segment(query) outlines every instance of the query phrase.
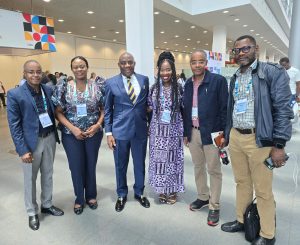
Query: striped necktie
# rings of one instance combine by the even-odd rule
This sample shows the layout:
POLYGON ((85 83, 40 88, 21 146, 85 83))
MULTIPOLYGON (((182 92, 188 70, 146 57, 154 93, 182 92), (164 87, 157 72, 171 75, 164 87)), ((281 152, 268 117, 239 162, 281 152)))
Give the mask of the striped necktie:
POLYGON ((130 80, 132 79, 129 77, 127 77, 128 93, 129 97, 133 104, 135 104, 137 98, 135 93, 134 90, 133 86, 130 80))

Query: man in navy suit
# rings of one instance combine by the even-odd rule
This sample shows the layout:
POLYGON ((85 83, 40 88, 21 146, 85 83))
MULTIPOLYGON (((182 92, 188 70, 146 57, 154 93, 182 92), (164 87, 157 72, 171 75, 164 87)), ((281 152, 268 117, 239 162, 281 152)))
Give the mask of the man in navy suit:
POLYGON ((39 169, 41 173, 41 213, 50 214, 56 216, 60 216, 65 213, 58 208, 52 205, 52 194, 53 184, 52 180, 53 168, 53 164, 56 146, 56 141, 59 141, 55 125, 54 108, 51 102, 52 89, 46 86, 41 84, 42 76, 42 70, 40 64, 34 60, 30 60, 24 63, 24 76, 26 81, 22 86, 8 91, 7 100, 7 116, 12 138, 17 152, 21 158, 24 176, 24 197, 27 213, 29 217, 29 227, 33 230, 39 230, 38 206, 36 199, 36 180, 39 169))
POLYGON ((150 204, 147 198, 143 197, 145 173, 145 161, 147 142, 147 99, 149 88, 149 81, 148 77, 134 73, 135 62, 133 56, 129 53, 125 52, 120 56, 118 65, 122 73, 107 80, 105 89, 106 93, 105 114, 105 130, 107 137, 107 141, 109 148, 113 150, 114 154, 118 198, 115 207, 117 212, 122 211, 127 200, 128 189, 127 182, 127 170, 130 152, 131 151, 133 160, 135 183, 133 187, 136 200, 145 208, 149 208, 150 204))

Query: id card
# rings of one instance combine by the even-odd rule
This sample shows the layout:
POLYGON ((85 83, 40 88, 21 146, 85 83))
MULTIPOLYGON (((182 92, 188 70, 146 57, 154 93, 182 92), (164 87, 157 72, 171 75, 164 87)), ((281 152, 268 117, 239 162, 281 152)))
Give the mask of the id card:
POLYGON ((192 107, 192 120, 194 120, 198 119, 198 107, 192 107))
POLYGON ((164 110, 162 114, 161 121, 166 123, 170 123, 171 119, 171 112, 168 110, 164 110))
POLYGON ((246 99, 241 99, 237 101, 236 106, 236 114, 241 114, 246 112, 248 103, 247 99, 245 98, 246 99))
POLYGON ((45 113, 43 113, 39 115, 39 119, 43 128, 45 128, 53 125, 53 124, 47 112, 45 113))
POLYGON ((80 117, 88 116, 87 115, 87 109, 86 104, 79 104, 77 105, 76 106, 77 112, 77 116, 80 117))

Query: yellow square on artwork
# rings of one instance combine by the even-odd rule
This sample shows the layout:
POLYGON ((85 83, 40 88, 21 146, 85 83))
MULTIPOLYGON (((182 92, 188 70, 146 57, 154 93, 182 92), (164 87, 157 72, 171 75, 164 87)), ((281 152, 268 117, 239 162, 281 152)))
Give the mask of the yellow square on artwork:
POLYGON ((42 46, 42 50, 49 50, 49 44, 48 43, 44 43, 42 46))
POLYGON ((47 16, 47 26, 52 27, 54 27, 54 23, 53 18, 48 18, 47 16))
POLYGON ((33 40, 32 33, 30 32, 24 32, 25 40, 28 41, 32 41, 33 40))

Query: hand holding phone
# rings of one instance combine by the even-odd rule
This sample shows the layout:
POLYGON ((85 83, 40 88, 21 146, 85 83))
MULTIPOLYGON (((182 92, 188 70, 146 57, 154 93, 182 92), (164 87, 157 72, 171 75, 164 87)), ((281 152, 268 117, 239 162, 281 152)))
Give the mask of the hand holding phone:
MULTIPOLYGON (((264 164, 271 170, 275 169, 273 168, 276 167, 273 162, 271 157, 267 158, 264 162, 264 164)), ((285 163, 289 158, 289 157, 286 153, 285 156, 285 163)), ((284 164, 286 163, 282 164, 282 166, 286 165, 284 164)))

